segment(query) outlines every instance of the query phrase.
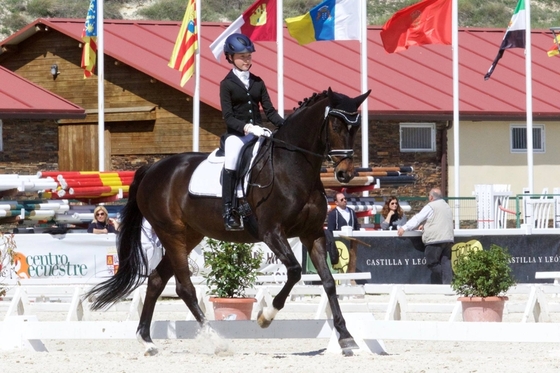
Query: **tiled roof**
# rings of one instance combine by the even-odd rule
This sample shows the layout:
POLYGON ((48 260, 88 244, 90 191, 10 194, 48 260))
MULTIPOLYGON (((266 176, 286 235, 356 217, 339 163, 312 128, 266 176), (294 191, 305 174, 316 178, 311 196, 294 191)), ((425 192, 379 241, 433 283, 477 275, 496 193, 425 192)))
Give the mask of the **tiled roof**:
MULTIPOLYGON (((412 48, 401 53, 387 54, 383 49, 380 37, 380 27, 370 26, 368 30, 368 88, 372 89, 368 104, 370 119, 426 120, 430 119, 453 120, 452 46, 432 45, 412 48)), ((498 51, 505 29, 459 29, 459 81, 460 119, 479 120, 524 120, 526 103, 525 92, 525 62, 523 49, 506 50, 490 81, 484 81, 483 77, 498 51)), ((358 41, 330 42, 317 42, 301 46, 284 30, 284 78, 285 106, 287 113, 301 100, 314 92, 329 88, 353 96, 358 95, 360 88, 360 47, 358 41)), ((167 65, 181 23, 173 22, 105 20, 105 53, 174 88, 193 96, 194 78, 181 88, 179 73, 167 65)), ((536 120, 560 120, 560 103, 557 92, 560 82, 560 58, 547 56, 546 52, 553 43, 549 30, 532 30, 533 115, 536 120)), ((203 22, 201 29, 201 101, 219 110, 219 83, 230 67, 223 59, 221 64, 215 61, 208 45, 229 25, 203 22)), ((270 92, 273 102, 277 102, 277 45, 273 42, 257 42, 252 71, 264 79, 270 92)), ((35 33, 35 25, 42 24, 80 41, 84 19, 38 19, 0 43, 0 47, 18 43, 35 33)))
POLYGON ((0 119, 34 119, 32 118, 47 119, 84 118, 86 113, 84 109, 40 87, 4 68, 0 65, 0 119))

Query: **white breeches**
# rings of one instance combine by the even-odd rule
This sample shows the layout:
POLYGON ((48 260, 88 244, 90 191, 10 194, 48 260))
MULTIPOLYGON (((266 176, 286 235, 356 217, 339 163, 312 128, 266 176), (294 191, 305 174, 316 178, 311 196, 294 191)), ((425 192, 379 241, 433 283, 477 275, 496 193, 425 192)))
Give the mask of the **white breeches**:
POLYGON ((243 145, 250 141, 254 136, 253 134, 249 134, 242 137, 240 137, 233 135, 227 137, 225 143, 225 160, 224 165, 226 169, 231 170, 236 170, 239 154, 243 145))

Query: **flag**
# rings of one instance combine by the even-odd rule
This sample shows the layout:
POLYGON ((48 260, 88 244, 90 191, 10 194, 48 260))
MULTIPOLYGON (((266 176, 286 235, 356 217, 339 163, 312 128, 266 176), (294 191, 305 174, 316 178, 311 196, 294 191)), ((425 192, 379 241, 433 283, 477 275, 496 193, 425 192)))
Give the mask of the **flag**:
POLYGON ((184 86, 194 73, 195 65, 195 54, 198 48, 197 37, 197 30, 196 7, 195 0, 189 0, 181 26, 179 33, 177 37, 171 57, 168 66, 181 72, 181 78, 180 85, 184 86))
POLYGON ((525 0, 519 0, 505 34, 498 53, 488 71, 484 76, 484 80, 488 80, 493 72, 498 62, 502 57, 505 49, 514 48, 525 48, 525 41, 526 19, 525 4, 525 0))
POLYGON ((82 34, 82 39, 84 42, 82 55, 81 66, 84 70, 84 79, 93 76, 93 70, 95 66, 97 54, 97 0, 91 0, 82 34))
POLYGON ((554 44, 553 45, 547 52, 548 56, 551 57, 555 56, 560 54, 559 50, 560 36, 560 34, 553 39, 554 40, 554 44))
POLYGON ((224 43, 228 36, 235 33, 241 33, 247 36, 253 41, 276 41, 277 9, 276 0, 257 0, 221 34, 210 46, 213 54, 218 62, 223 51, 224 43))
POLYGON ((397 11, 384 25, 380 34, 384 48, 389 53, 399 52, 405 50, 412 46, 417 46, 431 44, 438 44, 451 45, 452 41, 452 0, 422 0, 422 1, 397 11))
POLYGON ((285 19, 290 35, 297 40, 300 45, 304 45, 316 41, 343 40, 361 40, 360 23, 360 0, 325 0, 311 9, 310 11, 303 15, 285 19))

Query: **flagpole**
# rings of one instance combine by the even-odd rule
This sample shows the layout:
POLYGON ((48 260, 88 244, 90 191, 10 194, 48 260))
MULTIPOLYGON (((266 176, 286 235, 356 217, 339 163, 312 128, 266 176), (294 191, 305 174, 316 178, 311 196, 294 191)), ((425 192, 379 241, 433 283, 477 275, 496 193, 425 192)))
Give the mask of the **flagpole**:
POLYGON ((104 33, 103 28, 104 24, 103 4, 103 0, 97 0, 97 15, 96 19, 97 25, 97 64, 98 86, 98 163, 99 161, 98 170, 102 172, 105 170, 105 160, 104 117, 104 33))
MULTIPOLYGON (((361 1, 360 18, 361 25, 360 26, 360 55, 361 77, 361 92, 364 93, 368 91, 368 73, 367 44, 368 40, 367 31, 367 1, 361 1)), ((362 122, 361 126, 362 132, 362 167, 366 168, 369 167, 369 131, 368 98, 365 99, 361 106, 362 122)), ((365 197, 369 197, 369 192, 365 191, 361 194, 365 197)), ((369 224, 369 216, 364 219, 364 224, 369 224)))
POLYGON ((200 66, 201 68, 200 60, 201 38, 201 0, 196 0, 195 4, 196 8, 196 21, 197 43, 197 48, 195 52, 195 80, 193 100, 193 134, 192 132, 193 139, 192 152, 199 152, 200 107, 200 66))
MULTIPOLYGON (((360 12, 361 15, 360 20, 361 24, 360 31, 361 35, 360 40, 360 54, 361 76, 361 90, 363 94, 368 91, 368 74, 367 41, 368 43, 367 34, 367 2, 362 0, 360 12)), ((368 106, 368 99, 365 99, 361 106, 362 116, 362 123, 361 127, 362 131, 362 167, 369 168, 369 129, 368 106)))
POLYGON ((279 114, 284 118, 284 65, 283 67, 284 58, 283 17, 283 0, 277 0, 277 12, 276 10, 277 18, 277 70, 278 99, 277 108, 279 114))
POLYGON ((533 164, 533 117, 532 110, 533 112, 532 103, 532 70, 531 35, 530 6, 531 0, 525 0, 525 10, 526 22, 525 39, 526 37, 525 50, 526 55, 525 58, 526 82, 526 115, 527 127, 526 125, 527 133, 527 157, 528 179, 528 183, 529 193, 534 193, 533 164))
MULTIPOLYGON (((458 51, 458 0, 453 0, 452 7, 452 48, 453 92, 453 127, 454 149, 454 195, 457 199, 460 195, 460 176, 459 167, 460 163, 459 158, 459 128, 460 124, 459 119, 459 74, 458 51)), ((460 229, 459 206, 459 200, 455 200, 455 229, 460 229)))

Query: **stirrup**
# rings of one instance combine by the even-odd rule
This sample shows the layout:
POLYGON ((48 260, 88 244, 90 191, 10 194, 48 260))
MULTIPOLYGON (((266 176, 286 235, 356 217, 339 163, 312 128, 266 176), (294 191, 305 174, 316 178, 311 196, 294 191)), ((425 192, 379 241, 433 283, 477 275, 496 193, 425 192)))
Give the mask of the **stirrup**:
POLYGON ((228 213, 224 214, 224 226, 226 231, 244 231, 243 222, 239 217, 240 216, 236 216, 234 211, 229 211, 228 213), (238 222, 237 218, 238 219, 239 219, 239 224, 238 222))

